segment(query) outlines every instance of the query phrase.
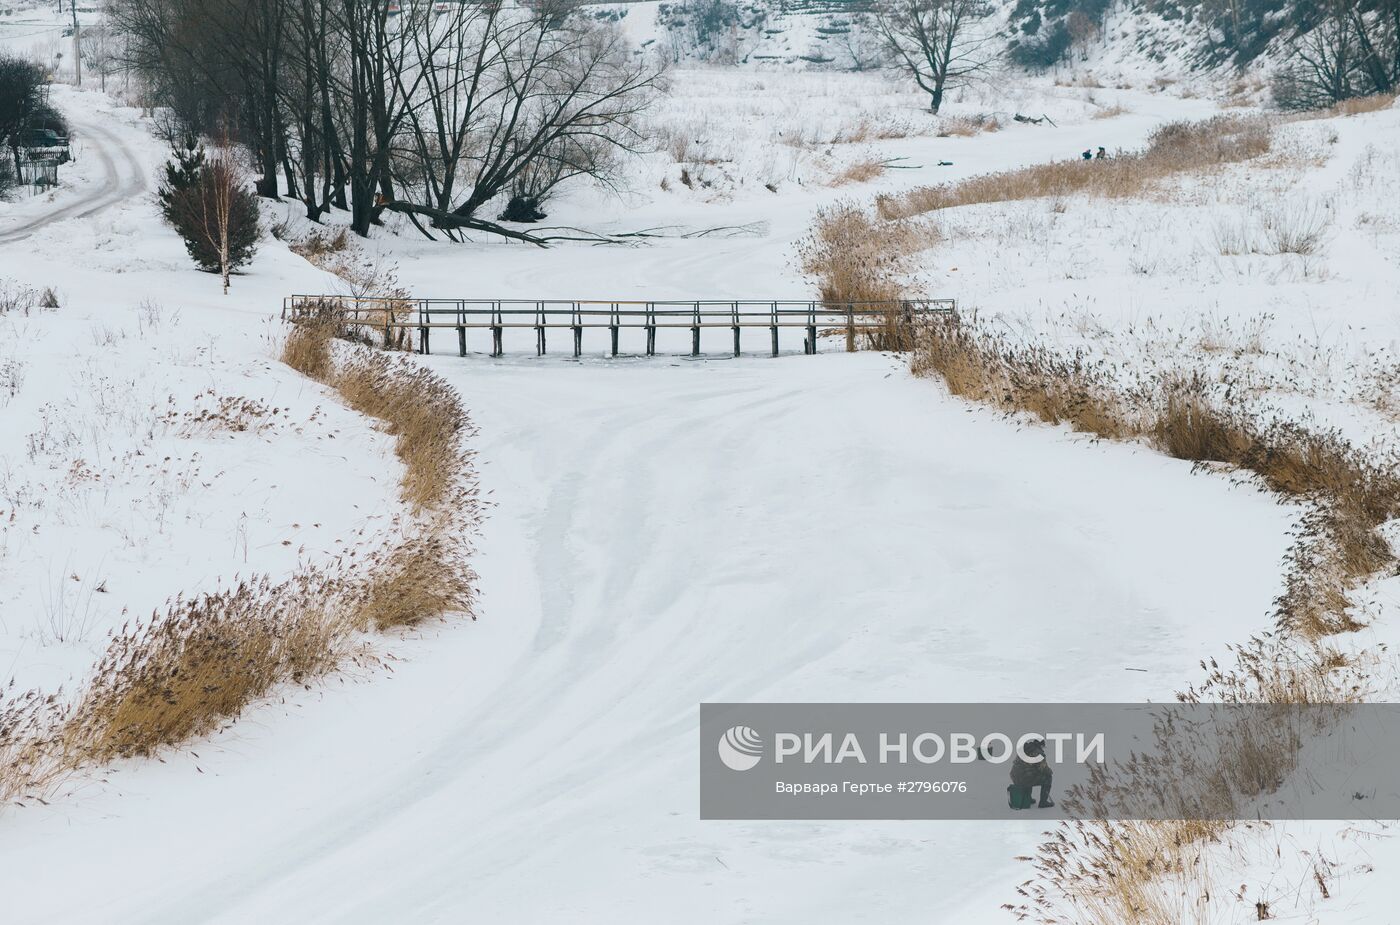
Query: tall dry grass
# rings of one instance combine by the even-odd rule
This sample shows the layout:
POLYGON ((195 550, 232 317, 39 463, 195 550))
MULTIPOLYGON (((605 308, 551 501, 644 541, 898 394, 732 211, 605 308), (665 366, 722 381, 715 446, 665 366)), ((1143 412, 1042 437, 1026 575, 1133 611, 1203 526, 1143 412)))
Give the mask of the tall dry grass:
POLYGON ((1156 129, 1143 151, 1122 153, 1103 160, 1062 160, 978 176, 955 183, 922 187, 897 195, 885 195, 877 198, 877 210, 882 219, 897 220, 943 209, 974 204, 1057 197, 1078 194, 1112 197, 1138 196, 1173 175, 1210 170, 1220 166, 1246 161, 1269 152, 1272 141, 1272 123, 1263 116, 1224 115, 1197 122, 1174 122, 1156 129))
POLYGON ((61 726, 64 757, 73 767, 118 758, 149 756, 165 747, 208 734, 281 683, 302 683, 339 665, 348 656, 351 631, 341 598, 347 595, 349 582, 324 573, 310 572, 278 584, 261 577, 230 589, 176 604, 167 613, 116 634, 74 709, 61 726))
POLYGON ((812 232, 797 244, 797 258, 802 271, 815 279, 822 299, 829 302, 863 302, 896 301, 903 297, 904 279, 911 267, 910 258, 920 250, 934 244, 934 232, 912 223, 882 221, 854 202, 845 200, 816 211, 812 232))
POLYGON ((71 700, 30 692, 0 701, 0 798, 43 797, 74 771, 116 758, 141 757, 215 731, 282 684, 303 684, 348 662, 372 657, 364 632, 408 626, 450 613, 475 614, 475 576, 468 561, 479 515, 471 454, 464 444, 472 428, 454 388, 405 358, 392 359, 362 346, 336 346, 334 325, 315 321, 292 328, 282 355, 290 366, 334 388, 349 406, 381 422, 395 437, 395 451, 405 468, 400 493, 407 514, 400 539, 368 557, 305 570, 284 582, 252 577, 227 590, 175 602, 143 623, 124 626, 112 639, 82 690, 71 700))
POLYGON ((961 319, 934 319, 921 330, 910 364, 915 375, 941 377, 953 394, 1109 439, 1143 441, 1169 456, 1201 464, 1224 464, 1256 474, 1271 491, 1314 504, 1291 556, 1287 587, 1279 606, 1280 627, 1312 641, 1356 626, 1346 607, 1347 592, 1396 560, 1377 528, 1400 513, 1400 475, 1392 460, 1374 461, 1335 432, 1319 432, 1288 422, 1259 425, 1242 402, 1194 375, 1153 382, 1124 382, 1120 372, 1080 355, 1066 357, 1044 348, 1020 343, 961 319))
POLYGON ((886 172, 887 166, 884 162, 873 158, 866 158, 850 163, 835 173, 827 184, 832 187, 840 187, 849 185, 869 182, 881 176, 886 172))
POLYGON ((823 301, 831 303, 887 303, 890 307, 881 325, 861 331, 867 345, 873 349, 906 350, 913 346, 912 330, 899 304, 904 297, 904 277, 912 270, 912 257, 937 242, 938 229, 921 223, 882 221, 852 202, 844 201, 817 211, 812 232, 798 243, 797 254, 801 270, 815 278, 823 301))

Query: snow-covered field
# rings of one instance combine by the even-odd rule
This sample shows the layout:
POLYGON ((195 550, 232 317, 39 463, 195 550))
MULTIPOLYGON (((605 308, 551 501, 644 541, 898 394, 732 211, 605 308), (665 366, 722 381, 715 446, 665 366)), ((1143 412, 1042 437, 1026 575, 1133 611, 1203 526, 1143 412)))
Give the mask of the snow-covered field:
MULTIPOLYGON (((277 696, 208 741, 85 779, 49 806, 31 802, 0 815, 0 884, 8 919, 43 921, 1000 921, 1045 823, 700 823, 694 733, 702 700, 1159 701, 1199 678, 1197 663, 1266 628, 1296 513, 1241 480, 1201 473, 1139 447, 1108 444, 969 407, 882 354, 724 358, 720 333, 708 358, 603 359, 601 337, 584 360, 530 356, 525 335, 504 358, 436 356, 424 361, 459 388, 476 423, 481 483, 491 501, 476 563, 484 595, 478 623, 445 622, 386 642, 394 672, 362 671, 277 696)), ((86 150, 52 203, 0 204, 0 278, 59 293, 60 308, 0 317, 0 661, 21 687, 73 685, 121 620, 251 571, 279 575, 376 539, 390 528, 398 468, 383 435, 276 361, 281 296, 337 285, 270 238, 229 296, 193 269, 145 191, 105 204, 92 197, 149 184, 164 153, 134 113, 97 94, 56 90, 57 101, 114 162, 86 150), (247 430, 198 418, 226 398, 250 401, 247 430), (81 204, 94 214, 35 226, 39 213, 81 204), (21 369, 12 395, 4 388, 7 361, 21 369)), ((1400 111, 1297 127, 1300 148, 1326 158, 1210 180, 1184 201, 981 206, 943 219, 947 243, 923 259, 925 287, 1018 327, 1143 366, 1201 353, 1206 331, 1253 374, 1303 382, 1337 408, 1354 409, 1362 378, 1350 365, 1396 349, 1393 145, 1400 111), (1243 214, 1252 190, 1329 202, 1329 249, 1320 255, 1222 256, 1212 230, 1243 214), (1336 345, 1335 362, 1317 372, 1315 344, 1336 345)), ((1161 121, 1211 114, 1214 103, 1155 92, 1033 85, 1009 91, 1021 109, 1052 114, 1059 127, 1015 125, 972 137, 942 137, 916 97, 870 76, 679 71, 659 115, 661 149, 633 165, 622 197, 580 191, 552 205, 550 222, 599 230, 737 228, 735 237, 663 238, 638 248, 427 243, 401 228, 370 241, 415 296, 505 298, 792 298, 812 292, 793 266, 793 249, 820 205, 1074 154, 1088 146, 1134 147, 1161 121), (829 186, 843 163, 873 157, 905 165, 869 183, 829 186), (851 142, 842 132, 861 118, 910 130, 851 142)), ((1343 880, 1332 921, 1387 921, 1381 877, 1343 880)), ((1391 417, 1332 415, 1383 438, 1391 417)), ((1253 909, 1222 904, 1219 921, 1243 920, 1253 909)), ((267 210, 296 229, 294 202, 267 210)), ((952 111, 992 108, 970 97, 952 111)), ((1377 615, 1394 604, 1378 587, 1377 615)))

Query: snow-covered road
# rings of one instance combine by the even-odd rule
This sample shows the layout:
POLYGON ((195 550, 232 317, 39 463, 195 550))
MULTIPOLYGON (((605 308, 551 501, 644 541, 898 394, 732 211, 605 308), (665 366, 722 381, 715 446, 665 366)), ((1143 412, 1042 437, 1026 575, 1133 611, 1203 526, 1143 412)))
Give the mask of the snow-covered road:
MULTIPOLYGON (((89 182, 76 187, 62 186, 52 194, 53 200, 40 212, 27 202, 11 220, 0 226, 0 245, 13 243, 26 238, 41 229, 59 222, 88 218, 138 197, 148 188, 147 169, 123 139, 95 120, 88 118, 71 118, 74 146, 82 151, 80 156, 95 157, 100 164, 100 174, 87 178, 89 182)), ((66 175, 74 167, 62 167, 61 171, 66 175)))
POLYGON ((121 773, 88 798, 15 812, 0 847, 6 903, 24 921, 571 921, 946 921, 1000 916, 987 892, 1007 898, 1044 820, 1018 825, 701 823, 697 817, 696 706, 704 700, 1133 700, 1168 696, 1196 660, 1265 626, 1290 517, 1265 496, 1133 447, 1098 445, 1045 428, 1022 428, 946 398, 935 385, 908 379, 895 359, 863 354, 697 362, 431 361, 461 387, 481 427, 482 476, 493 504, 479 563, 485 596, 481 623, 431 628, 391 647, 404 661, 390 678, 261 707, 225 734, 159 764, 121 773), (73 869, 84 870, 84 890, 66 887, 73 869))

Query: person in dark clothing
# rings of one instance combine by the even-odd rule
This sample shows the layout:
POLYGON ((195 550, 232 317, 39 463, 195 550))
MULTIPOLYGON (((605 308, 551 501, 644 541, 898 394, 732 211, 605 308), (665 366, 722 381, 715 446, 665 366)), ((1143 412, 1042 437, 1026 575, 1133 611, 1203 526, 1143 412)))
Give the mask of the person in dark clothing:
POLYGON ((1107 155, 1106 150, 1103 146, 1099 146, 1096 153, 1096 159, 1106 159, 1107 155))
POLYGON ((1089 162, 1093 157, 1091 150, 1087 149, 1082 152, 1082 159, 1089 162))
POLYGON ((1038 806, 1043 809, 1055 805, 1050 797, 1050 790, 1053 777, 1053 773, 1045 756, 1045 743, 1043 739, 1035 739, 1026 743, 1023 749, 1026 755, 1033 758, 1038 757, 1039 761, 1028 761, 1018 752, 1014 759, 1010 774, 1013 787, 1028 789, 1036 787, 1040 789, 1038 806))

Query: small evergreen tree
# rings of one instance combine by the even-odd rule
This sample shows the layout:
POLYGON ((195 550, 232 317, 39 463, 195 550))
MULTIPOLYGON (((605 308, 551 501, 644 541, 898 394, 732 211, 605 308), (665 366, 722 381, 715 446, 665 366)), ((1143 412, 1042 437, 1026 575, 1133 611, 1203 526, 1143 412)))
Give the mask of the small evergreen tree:
POLYGON ((231 272, 251 261, 261 232, 256 197, 248 187, 245 174, 229 146, 221 146, 211 160, 195 139, 187 138, 165 167, 165 176, 158 190, 158 198, 163 216, 183 238, 188 253, 202 271, 220 274, 227 294, 231 272))
POLYGON ((182 144, 173 147, 173 157, 164 167, 165 178, 158 190, 158 197, 162 212, 167 221, 174 225, 174 204, 176 195, 193 188, 196 184, 205 161, 205 152, 203 146, 193 136, 186 136, 182 144))

